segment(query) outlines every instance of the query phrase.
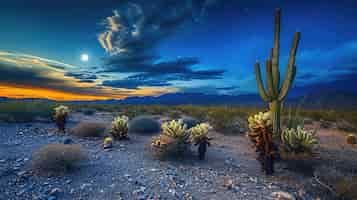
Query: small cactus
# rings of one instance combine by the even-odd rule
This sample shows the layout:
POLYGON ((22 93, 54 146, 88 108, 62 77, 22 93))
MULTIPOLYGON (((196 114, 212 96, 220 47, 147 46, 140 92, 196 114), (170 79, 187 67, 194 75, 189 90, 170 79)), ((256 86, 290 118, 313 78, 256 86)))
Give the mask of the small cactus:
POLYGON ((272 125, 270 112, 261 112, 257 114, 248 118, 248 122, 250 131, 251 132, 247 134, 253 143, 257 153, 258 153, 258 161, 260 161, 262 166, 262 170, 268 175, 274 173, 274 160, 276 156, 276 146, 273 141, 272 125))
POLYGON ((348 136, 347 134, 346 140, 348 144, 357 144, 357 136, 353 134, 349 134, 348 136))
POLYGON ((183 156, 187 151, 189 148, 189 136, 186 127, 187 126, 183 124, 182 120, 171 120, 173 121, 163 123, 161 127, 162 131, 161 135, 156 137, 153 137, 151 145, 158 154, 160 157, 173 156, 183 156))
POLYGON ((65 133, 65 126, 69 112, 70 112, 69 108, 66 106, 61 105, 53 109, 55 110, 54 115, 53 117, 56 124, 58 128, 58 130, 64 133, 65 133))
POLYGON ((183 138, 187 137, 187 127, 183 122, 182 120, 173 120, 169 122, 166 122, 161 126, 163 134, 174 138, 183 138))
POLYGON ((281 136, 281 140, 285 149, 289 152, 300 153, 311 153, 314 148, 318 143, 318 140, 314 137, 314 133, 313 132, 309 132, 305 130, 300 126, 296 128, 286 129, 282 132, 281 136))
POLYGON ((209 125, 205 123, 201 123, 189 129, 190 136, 190 140, 194 145, 199 146, 198 148, 199 158, 200 160, 204 160, 208 145, 209 146, 210 146, 210 142, 208 142, 212 139, 208 137, 208 134, 210 127, 209 125))
POLYGON ((103 148, 105 149, 109 149, 113 147, 113 139, 110 137, 106 137, 104 140, 103 144, 103 148))
POLYGON ((120 139, 118 140, 124 139, 128 139, 128 117, 124 116, 120 116, 122 117, 117 117, 113 120, 110 132, 112 136, 116 139, 120 139))

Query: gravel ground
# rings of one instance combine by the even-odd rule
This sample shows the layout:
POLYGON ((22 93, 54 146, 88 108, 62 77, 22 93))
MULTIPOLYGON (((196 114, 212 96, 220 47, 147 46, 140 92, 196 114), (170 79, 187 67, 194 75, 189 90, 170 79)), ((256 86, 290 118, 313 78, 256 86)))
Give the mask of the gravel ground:
MULTIPOLYGON (((160 161, 151 154, 148 147, 152 136, 142 136, 131 133, 129 141, 116 142, 110 151, 102 150, 102 139, 85 139, 54 134, 54 125, 50 123, 10 124, 0 123, 0 199, 46 199, 50 200, 59 199, 91 199, 95 200, 102 199, 213 199, 221 200, 244 199, 280 199, 276 196, 286 196, 286 199, 314 199, 302 189, 296 186, 296 182, 283 181, 277 178, 264 176, 259 169, 259 165, 256 160, 247 140, 244 136, 226 136, 216 133, 210 133, 214 138, 213 145, 209 148, 206 161, 199 161, 194 157, 178 161, 160 161), (70 138, 76 143, 81 145, 88 156, 88 160, 82 163, 79 169, 65 175, 46 177, 34 175, 31 170, 31 154, 44 145, 52 143, 61 143, 65 138, 70 138)), ((101 121, 109 124, 113 116, 105 113, 99 113, 90 117, 77 114, 71 120, 68 126, 73 126, 80 121, 101 121)), ((283 169, 277 165, 277 173, 283 169)))

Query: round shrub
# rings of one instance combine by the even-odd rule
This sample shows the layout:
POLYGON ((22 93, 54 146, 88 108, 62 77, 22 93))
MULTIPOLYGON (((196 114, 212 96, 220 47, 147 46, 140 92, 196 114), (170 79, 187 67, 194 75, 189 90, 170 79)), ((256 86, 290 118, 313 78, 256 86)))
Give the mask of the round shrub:
POLYGON ((129 123, 129 133, 150 134, 153 134, 161 132, 160 131, 160 123, 151 116, 140 116, 133 118, 129 123))
POLYGON ((76 167, 80 161, 85 160, 85 154, 81 150, 80 145, 76 144, 50 144, 43 147, 34 153, 32 157, 32 166, 35 172, 42 173, 61 173, 66 172, 76 167))
POLYGON ((189 117, 186 117, 182 118, 183 125, 184 124, 186 124, 187 129, 189 129, 193 127, 194 127, 200 123, 199 120, 195 119, 197 118, 189 117))
POLYGON ((70 133, 79 137, 99 137, 103 136, 104 132, 106 128, 105 124, 101 123, 91 122, 81 122, 75 127, 71 129, 70 133))

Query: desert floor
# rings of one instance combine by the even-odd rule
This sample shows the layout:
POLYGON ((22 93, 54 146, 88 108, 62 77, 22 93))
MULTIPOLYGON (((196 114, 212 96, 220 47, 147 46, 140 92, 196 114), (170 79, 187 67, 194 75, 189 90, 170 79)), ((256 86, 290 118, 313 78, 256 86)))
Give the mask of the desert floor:
MULTIPOLYGON (((97 138, 84 139, 69 135, 56 135, 54 123, 36 123, 0 123, 0 199, 91 199, 95 200, 108 199, 213 199, 221 200, 242 199, 278 199, 278 195, 293 199, 315 199, 319 197, 323 199, 336 199, 320 180, 313 171, 322 165, 345 166, 346 170, 357 169, 357 147, 346 144, 344 133, 331 129, 319 129, 317 134, 321 143, 315 158, 304 162, 279 162, 276 166, 276 172, 274 176, 265 176, 260 170, 260 165, 255 159, 255 154, 246 135, 225 135, 214 132, 209 133, 214 139, 208 151, 206 161, 199 161, 195 155, 184 160, 174 160, 160 161, 150 152, 150 144, 152 135, 148 136, 139 135, 134 133, 130 135, 130 141, 116 141, 113 148, 109 151, 102 149, 102 138, 97 138), (80 144, 89 158, 82 163, 79 169, 63 175, 46 177, 35 175, 31 169, 31 154, 44 145, 51 143, 62 143, 65 138, 70 138, 75 143, 80 144)), ((109 125, 113 118, 112 114, 98 112, 92 116, 87 116, 77 113, 71 118, 68 126, 72 127, 80 121, 100 121, 109 125)))

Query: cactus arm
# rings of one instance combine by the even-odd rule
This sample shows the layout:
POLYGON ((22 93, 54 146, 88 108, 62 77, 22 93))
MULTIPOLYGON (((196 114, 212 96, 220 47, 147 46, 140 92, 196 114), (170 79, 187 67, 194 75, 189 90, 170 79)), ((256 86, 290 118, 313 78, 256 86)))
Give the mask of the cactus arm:
POLYGON ((283 100, 286 96, 289 89, 295 77, 296 73, 295 59, 298 46, 300 38, 300 32, 296 32, 294 36, 293 43, 291 49, 288 63, 288 67, 283 85, 280 91, 279 100, 283 100))
POLYGON ((260 65, 258 61, 255 65, 255 71, 256 77, 258 88, 259 93, 261 97, 264 101, 270 101, 270 97, 266 94, 263 84, 262 78, 261 76, 260 65))
POLYGON ((268 92, 270 97, 276 97, 277 92, 276 91, 274 88, 273 81, 272 69, 272 65, 271 60, 267 60, 266 63, 266 65, 267 83, 268 92))
POLYGON ((281 21, 280 23, 281 15, 281 10, 279 9, 277 9, 275 15, 275 26, 274 43, 274 47, 272 51, 272 66, 273 80, 274 88, 279 88, 280 86, 280 80, 279 63, 279 59, 280 41, 280 31, 281 21))

